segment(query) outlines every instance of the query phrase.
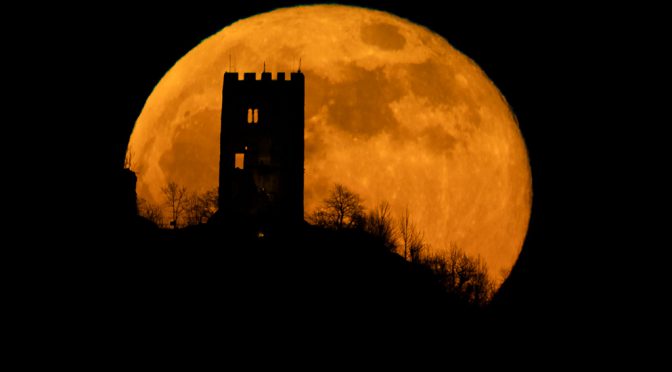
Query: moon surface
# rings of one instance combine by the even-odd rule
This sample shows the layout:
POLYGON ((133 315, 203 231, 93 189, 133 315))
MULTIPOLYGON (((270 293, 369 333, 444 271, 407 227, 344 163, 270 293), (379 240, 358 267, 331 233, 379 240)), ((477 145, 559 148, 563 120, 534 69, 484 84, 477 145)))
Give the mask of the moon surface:
POLYGON ((527 151, 515 118, 503 96, 480 68, 441 37, 425 28, 388 13, 350 6, 320 5, 279 9, 236 22, 203 41, 179 60, 156 85, 136 122, 129 144, 133 157, 132 169, 138 176, 137 195, 157 204, 164 202, 159 188, 172 180, 198 193, 216 187, 218 182, 221 97, 224 71, 262 73, 263 63, 270 72, 289 72, 298 70, 300 58, 306 82, 305 123, 305 210, 308 214, 318 206, 335 183, 340 183, 362 196, 368 209, 386 199, 397 217, 406 206, 434 252, 446 249, 453 243, 471 255, 480 255, 487 263, 492 279, 499 284, 514 264, 522 248, 530 218, 532 185, 527 151))

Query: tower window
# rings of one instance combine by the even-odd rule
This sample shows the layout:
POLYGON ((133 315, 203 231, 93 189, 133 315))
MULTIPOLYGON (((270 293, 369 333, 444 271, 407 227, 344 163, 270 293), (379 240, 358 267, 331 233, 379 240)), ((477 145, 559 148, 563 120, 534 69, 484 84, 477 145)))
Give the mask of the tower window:
POLYGON ((237 169, 244 169, 244 160, 245 154, 243 153, 235 153, 235 163, 234 167, 237 169))
POLYGON ((254 123, 254 124, 258 123, 259 114, 259 110, 257 109, 248 108, 247 115, 247 123, 250 124, 254 123))

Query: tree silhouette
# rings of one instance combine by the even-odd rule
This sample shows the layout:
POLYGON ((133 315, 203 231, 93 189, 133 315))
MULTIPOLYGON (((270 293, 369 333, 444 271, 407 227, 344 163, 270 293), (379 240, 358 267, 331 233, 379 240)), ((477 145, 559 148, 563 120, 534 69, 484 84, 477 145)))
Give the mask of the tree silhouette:
POLYGON ((389 202, 383 201, 375 208, 370 211, 366 219, 365 230, 373 236, 380 240, 387 250, 394 252, 396 249, 396 233, 392 217, 389 202))
POLYGON ((170 221, 170 225, 175 229, 179 228, 180 219, 182 218, 185 211, 185 204, 187 192, 185 187, 181 187, 173 181, 170 181, 166 186, 161 188, 162 191, 166 199, 166 205, 170 208, 172 220, 170 221))
POLYGON ((143 198, 139 198, 137 203, 138 207, 138 214, 143 217, 147 219, 155 224, 159 227, 163 227, 163 217, 160 206, 151 203, 143 198))
POLYGON ((319 226, 336 229, 336 230, 358 228, 363 227, 365 220, 364 208, 360 196, 349 190, 344 186, 340 184, 336 184, 327 198, 323 202, 323 207, 315 211, 311 217, 311 221, 315 224, 319 226))
POLYGON ((418 229, 412 220, 407 206, 400 216, 398 222, 398 226, 400 245, 403 249, 403 257, 412 262, 419 262, 425 244, 424 241, 424 234, 420 231, 418 229))
POLYGON ((185 219, 187 225, 197 225, 208 221, 218 209, 218 188, 214 188, 202 194, 194 193, 187 197, 185 203, 185 219))
POLYGON ((426 257, 422 257, 421 262, 428 267, 429 267, 449 295, 460 301, 471 305, 482 306, 489 302, 494 292, 494 283, 489 279, 487 266, 484 260, 479 257, 474 258, 470 256, 453 244, 448 252, 435 253, 426 257))

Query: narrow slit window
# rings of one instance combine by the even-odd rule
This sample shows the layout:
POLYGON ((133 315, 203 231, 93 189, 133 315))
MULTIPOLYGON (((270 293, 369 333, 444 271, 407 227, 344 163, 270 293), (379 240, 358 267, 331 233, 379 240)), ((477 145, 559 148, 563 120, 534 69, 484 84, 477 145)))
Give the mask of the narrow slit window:
POLYGON ((235 163, 234 167, 237 169, 244 169, 244 160, 245 154, 243 153, 236 153, 235 156, 235 163))
POLYGON ((247 120, 248 124, 253 122, 253 111, 250 107, 248 110, 247 116, 247 120))
POLYGON ((253 121, 255 124, 258 123, 258 111, 259 111, 258 109, 254 109, 253 116, 253 121))

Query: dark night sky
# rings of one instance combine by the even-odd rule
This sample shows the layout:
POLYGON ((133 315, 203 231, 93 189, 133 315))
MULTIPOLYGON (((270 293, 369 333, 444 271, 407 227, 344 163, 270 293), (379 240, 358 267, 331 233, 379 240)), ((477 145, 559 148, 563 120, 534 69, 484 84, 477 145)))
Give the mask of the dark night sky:
MULTIPOLYGON (((596 295, 593 291, 577 290, 577 272, 584 270, 577 255, 588 255, 591 243, 587 231, 592 223, 590 214, 583 213, 584 205, 598 202, 600 190, 585 181, 599 171, 601 159, 586 158, 581 150, 589 145, 590 134, 598 131, 584 113, 592 93, 585 83, 586 72, 598 67, 589 55, 602 46, 599 33, 587 35, 584 31, 592 16, 575 8, 531 8, 477 5, 471 6, 437 5, 432 1, 342 1, 346 4, 363 4, 371 8, 385 10, 425 26, 443 36, 456 48, 471 58, 483 69, 505 96, 518 118, 531 160, 534 193, 532 217, 523 257, 525 265, 518 269, 516 280, 511 284, 512 298, 530 313, 550 317, 549 311, 583 315, 596 295)), ((125 8, 86 11, 62 28, 60 38, 70 41, 57 49, 60 55, 74 58, 59 57, 59 83, 69 85, 73 90, 76 103, 77 132, 86 134, 85 148, 76 150, 88 154, 83 162, 91 162, 91 166, 80 167, 95 170, 89 182, 96 182, 97 190, 104 190, 106 173, 121 165, 125 148, 135 120, 153 87, 177 60, 201 41, 236 20, 286 5, 311 2, 233 1, 215 8, 201 8, 189 3, 181 7, 158 10, 125 8)))

